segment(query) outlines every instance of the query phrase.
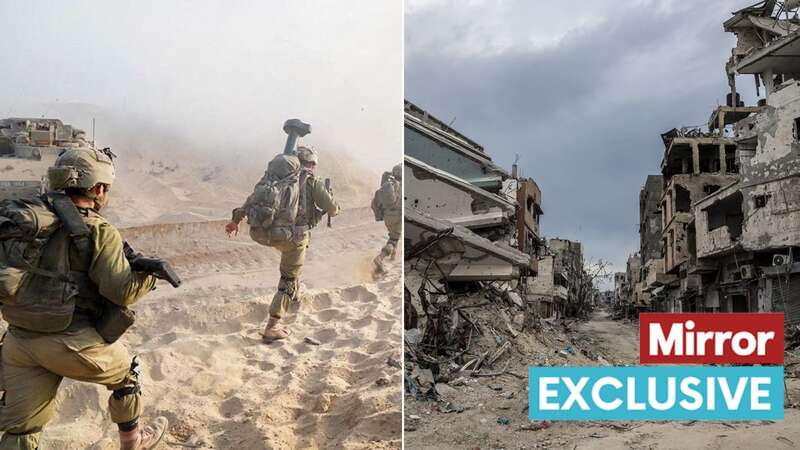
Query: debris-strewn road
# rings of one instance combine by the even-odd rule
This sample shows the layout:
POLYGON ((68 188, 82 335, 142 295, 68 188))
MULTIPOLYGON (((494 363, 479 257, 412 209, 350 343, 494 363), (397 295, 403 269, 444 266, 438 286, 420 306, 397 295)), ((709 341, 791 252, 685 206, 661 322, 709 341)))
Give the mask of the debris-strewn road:
MULTIPOLYGON (((688 421, 674 422, 555 422, 551 423, 531 422, 527 419, 527 381, 508 376, 470 379, 464 384, 445 388, 447 401, 465 407, 462 413, 443 413, 441 405, 431 401, 418 401, 406 396, 406 429, 405 440, 406 448, 532 449, 536 448, 599 449, 783 449, 800 448, 800 411, 790 408, 785 410, 785 420, 781 422, 713 422, 688 421)), ((600 365, 599 360, 615 365, 638 365, 638 323, 612 321, 604 311, 596 311, 588 322, 574 324, 564 329, 560 327, 546 328, 538 345, 520 335, 515 344, 516 354, 508 369, 518 373, 526 373, 526 366, 546 363, 550 365, 600 365), (552 355, 542 359, 543 354, 552 355)), ((790 396, 800 400, 800 383, 792 378, 787 380, 790 396)))

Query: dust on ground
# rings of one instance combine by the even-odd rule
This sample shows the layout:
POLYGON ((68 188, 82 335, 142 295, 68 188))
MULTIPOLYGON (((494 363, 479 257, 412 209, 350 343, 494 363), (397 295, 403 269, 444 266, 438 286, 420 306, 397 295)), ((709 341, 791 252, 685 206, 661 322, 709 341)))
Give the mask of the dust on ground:
MULTIPOLYGON (((471 377, 470 370, 460 371, 457 363, 441 369, 435 377, 440 400, 416 399, 410 395, 405 395, 405 448, 470 449, 673 449, 787 449, 800 447, 800 409, 785 408, 785 420, 778 422, 705 422, 701 421, 621 422, 586 421, 582 422, 545 422, 528 420, 527 367, 533 365, 553 366, 576 365, 637 365, 639 352, 638 322, 611 320, 606 311, 596 310, 588 321, 544 321, 540 330, 527 329, 521 314, 516 308, 501 301, 487 302, 483 296, 468 299, 458 304, 468 307, 464 311, 476 311, 469 305, 480 305, 480 313, 470 313, 470 319, 486 331, 484 335, 473 337, 469 352, 459 362, 496 351, 502 342, 509 341, 512 348, 491 366, 477 373, 503 373, 497 376, 471 377), (514 337, 508 328, 523 332, 514 337)), ((795 402, 800 398, 800 381, 787 377, 788 396, 795 402)), ((414 367, 411 377, 419 381, 419 366, 406 357, 406 369, 414 367)))

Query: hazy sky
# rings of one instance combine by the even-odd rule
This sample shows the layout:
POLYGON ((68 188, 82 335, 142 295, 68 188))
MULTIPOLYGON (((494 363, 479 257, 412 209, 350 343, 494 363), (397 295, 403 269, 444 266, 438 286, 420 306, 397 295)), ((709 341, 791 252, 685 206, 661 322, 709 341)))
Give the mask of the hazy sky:
MULTIPOLYGON (((705 124, 714 107, 724 102, 728 88, 723 66, 736 39, 722 30, 722 23, 734 10, 750 5, 754 0, 641 1, 598 0, 569 2, 510 0, 408 0, 406 4, 405 45, 405 97, 447 122, 455 118, 453 127, 481 143, 495 160, 508 169, 518 153, 523 174, 534 178, 543 190, 543 232, 546 236, 583 240, 587 257, 610 259, 617 270, 624 268, 627 255, 638 250, 638 196, 647 174, 659 174, 664 148, 658 135, 674 127, 705 124)), ((747 104, 755 103, 752 77, 739 77, 738 82, 747 104)))
MULTIPOLYGON (((6 1, 0 2, 0 28, 2 32, 3 77, 0 86, 0 116, 49 115, 35 104, 89 103, 117 113, 149 116, 153 122, 197 138, 230 143, 277 145, 280 150, 285 136, 281 128, 284 120, 296 116, 312 124, 313 132, 305 141, 317 146, 324 164, 325 148, 345 149, 362 157, 370 166, 384 168, 399 162, 402 140, 402 6, 400 2, 314 0, 301 2, 273 1, 6 1)), ((74 124, 87 130, 91 123, 74 124)))

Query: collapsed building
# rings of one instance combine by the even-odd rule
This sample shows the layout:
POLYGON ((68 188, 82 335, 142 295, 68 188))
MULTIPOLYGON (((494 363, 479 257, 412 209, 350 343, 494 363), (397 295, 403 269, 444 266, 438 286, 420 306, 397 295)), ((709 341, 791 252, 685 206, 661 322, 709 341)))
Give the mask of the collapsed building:
POLYGON ((404 234, 407 255, 419 256, 424 253, 437 256, 438 276, 451 282, 475 281, 514 280, 537 271, 539 243, 538 226, 541 213, 541 191, 532 179, 519 180, 493 162, 481 146, 411 103, 405 102, 405 149, 404 172, 405 227, 404 234), (511 186, 515 191, 513 195, 506 194, 503 186, 511 186))
POLYGON ((540 219, 543 213, 541 190, 533 179, 520 176, 515 163, 510 172, 496 164, 481 145, 465 136, 411 102, 405 101, 405 149, 404 170, 405 230, 406 260, 424 260, 426 264, 418 264, 425 277, 448 283, 506 282, 544 317, 570 314, 578 297, 584 300, 599 296, 591 286, 583 286, 583 251, 581 243, 560 239, 545 240, 540 234, 540 219))
POLYGON ((662 135, 665 151, 662 164, 661 225, 661 255, 652 246, 653 205, 649 200, 658 193, 649 176, 641 197, 648 200, 640 203, 640 229, 642 266, 640 276, 642 291, 647 293, 642 309, 661 311, 743 312, 785 311, 787 323, 800 323, 800 140, 800 22, 797 18, 797 2, 764 1, 735 12, 723 25, 724 30, 735 34, 737 41, 725 66, 730 91, 725 105, 715 109, 709 119, 707 129, 674 129, 662 135), (737 91, 737 76, 753 76, 758 96, 762 91, 765 97, 754 105, 746 106, 737 91))

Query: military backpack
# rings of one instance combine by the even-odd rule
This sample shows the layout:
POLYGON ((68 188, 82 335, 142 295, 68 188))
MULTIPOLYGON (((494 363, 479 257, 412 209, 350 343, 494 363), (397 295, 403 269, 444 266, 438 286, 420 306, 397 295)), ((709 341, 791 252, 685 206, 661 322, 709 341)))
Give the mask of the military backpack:
POLYGON ((299 161, 295 156, 282 154, 277 156, 269 163, 267 171, 262 178, 256 185, 246 204, 247 221, 250 227, 250 235, 253 240, 264 245, 269 245, 272 233, 276 228, 292 229, 297 219, 299 208, 300 186, 300 177, 301 169, 299 161))
POLYGON ((375 192, 371 206, 376 221, 380 221, 384 220, 386 214, 400 211, 402 204, 402 194, 400 182, 388 172, 384 174, 382 186, 375 192))
POLYGON ((71 324, 75 307, 75 298, 79 291, 78 284, 69 267, 69 250, 71 242, 75 242, 78 247, 88 251, 89 240, 88 230, 80 217, 73 217, 79 213, 66 195, 53 193, 38 197, 0 201, 0 309, 5 320, 11 325, 38 332, 61 332, 71 324), (65 214, 69 222, 79 221, 84 228, 76 231, 73 227, 63 226, 65 214))

